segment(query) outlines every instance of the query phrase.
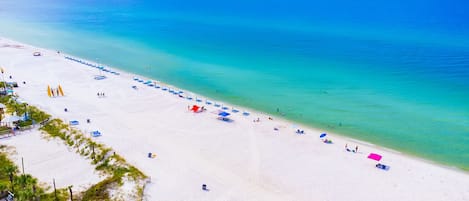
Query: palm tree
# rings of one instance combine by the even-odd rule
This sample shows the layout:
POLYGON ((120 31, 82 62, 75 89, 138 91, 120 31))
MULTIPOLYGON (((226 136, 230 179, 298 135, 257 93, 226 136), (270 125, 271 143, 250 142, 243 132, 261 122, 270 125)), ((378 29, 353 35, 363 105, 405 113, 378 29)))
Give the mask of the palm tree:
POLYGON ((36 198, 36 189, 37 179, 28 174, 26 175, 22 175, 16 178, 17 180, 17 185, 18 183, 21 187, 21 190, 18 190, 17 195, 18 193, 18 200, 34 200, 32 199, 36 198))
POLYGON ((72 189, 73 185, 72 185, 68 186, 68 187, 70 194, 70 200, 73 201, 73 196, 72 189))
POLYGON ((17 171, 17 167, 14 165, 9 164, 9 165, 4 166, 4 170, 9 176, 11 186, 12 190, 12 193, 14 193, 14 185, 13 183, 14 175, 17 171))

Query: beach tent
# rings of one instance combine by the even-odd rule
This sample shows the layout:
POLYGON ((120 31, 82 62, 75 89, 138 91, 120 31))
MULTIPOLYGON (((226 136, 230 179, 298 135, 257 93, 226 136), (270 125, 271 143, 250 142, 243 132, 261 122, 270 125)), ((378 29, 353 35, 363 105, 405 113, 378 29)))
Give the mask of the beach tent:
POLYGON ((97 129, 96 131, 92 131, 91 134, 93 137, 97 137, 101 136, 101 134, 97 129))
POLYGON ((51 89, 49 85, 48 85, 47 89, 47 93, 50 98, 52 95, 51 89))
POLYGON ((22 120, 22 118, 18 116, 14 115, 6 117, 0 121, 3 121, 1 122, 7 123, 11 123, 16 122, 22 120))
POLYGON ((194 112, 198 112, 198 111, 200 107, 196 105, 192 105, 194 106, 190 109, 194 112))
POLYGON ((382 157, 381 155, 374 153, 370 153, 368 156, 368 158, 373 160, 380 161, 382 157))

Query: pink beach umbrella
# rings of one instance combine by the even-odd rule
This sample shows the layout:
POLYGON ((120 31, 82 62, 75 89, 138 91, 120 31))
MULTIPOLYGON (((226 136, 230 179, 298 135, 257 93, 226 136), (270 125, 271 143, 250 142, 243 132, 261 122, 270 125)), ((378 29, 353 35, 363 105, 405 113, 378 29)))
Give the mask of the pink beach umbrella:
POLYGON ((374 153, 370 153, 368 156, 369 159, 374 159, 372 160, 380 161, 382 157, 381 155, 374 153))

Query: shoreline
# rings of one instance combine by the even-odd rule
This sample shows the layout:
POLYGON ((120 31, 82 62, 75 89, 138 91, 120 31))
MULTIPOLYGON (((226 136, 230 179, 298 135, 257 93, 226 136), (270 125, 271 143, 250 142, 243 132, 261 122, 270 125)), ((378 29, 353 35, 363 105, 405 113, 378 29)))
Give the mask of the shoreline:
MULTIPOLYGON (((270 148, 271 145, 268 143, 266 144, 262 142, 274 138, 280 138, 282 142, 284 141, 294 146, 298 145, 299 146, 305 146, 303 147, 289 147, 294 149, 297 151, 291 151, 294 153, 298 152, 300 154, 308 150, 310 145, 314 145, 313 153, 318 157, 317 153, 326 152, 325 154, 336 157, 346 158, 342 160, 344 160, 349 163, 353 166, 351 168, 357 171, 361 168, 368 168, 368 165, 371 165, 372 162, 368 159, 365 158, 367 153, 373 151, 378 151, 383 154, 386 159, 384 161, 389 164, 390 163, 392 168, 389 172, 385 172, 390 175, 394 174, 394 168, 398 168, 396 170, 397 174, 404 174, 403 170, 399 170, 399 165, 405 165, 399 162, 409 162, 412 164, 408 167, 425 167, 430 168, 434 170, 441 169, 445 170, 437 170, 444 172, 453 172, 450 174, 459 174, 469 176, 468 172, 467 172, 462 169, 457 168, 455 169, 450 166, 446 166, 443 164, 439 164, 436 162, 428 160, 411 155, 394 150, 384 147, 363 141, 354 139, 340 134, 334 133, 327 133, 334 142, 335 143, 331 145, 327 145, 319 141, 319 134, 322 133, 321 130, 307 125, 301 124, 279 117, 275 115, 271 115, 263 112, 256 111, 256 110, 243 107, 236 106, 227 102, 223 101, 215 101, 217 102, 226 104, 232 106, 241 112, 233 115, 236 116, 236 122, 241 122, 236 124, 231 124, 231 128, 233 130, 238 131, 243 131, 244 128, 253 127, 251 131, 252 135, 256 135, 260 134, 259 137, 240 136, 244 138, 239 138, 238 136, 226 136, 229 141, 230 137, 236 145, 237 142, 239 144, 245 140, 241 140, 245 138, 253 141, 250 143, 259 143, 262 145, 256 145, 258 153, 260 149, 263 150, 263 147, 268 147, 264 153, 259 156, 264 156, 269 155, 272 150, 275 150, 276 147, 274 145, 274 149, 270 148), (353 146, 357 145, 361 147, 360 148, 359 154, 351 155, 351 153, 347 153, 342 147, 347 143, 353 146), (292 125, 297 125, 295 126, 303 130, 307 130, 305 135, 298 135, 294 133, 294 129, 292 125), (276 126, 281 126, 281 132, 277 134, 272 134, 272 127, 276 126), (258 124, 253 124, 252 119, 258 118, 256 117, 262 118, 262 121, 258 124), (241 113, 244 110, 249 111, 250 113, 249 117, 244 117, 241 113), (267 117, 274 117, 274 120, 268 120, 267 117), (353 162, 356 160, 364 161, 366 162, 353 162), (360 159, 352 159, 357 157, 360 156, 360 159), (284 130, 288 131, 284 136, 284 130), (263 137, 265 136, 273 136, 271 137, 263 137), (298 138, 303 138, 300 140, 296 139, 298 138), (239 141, 234 140, 238 139, 239 141), (290 131, 287 130, 292 130, 290 131)), ((194 101, 195 100, 189 101, 186 99, 182 100, 179 98, 174 97, 170 97, 167 95, 174 96, 171 94, 167 93, 161 96, 161 90, 157 91, 154 90, 150 92, 147 92, 149 87, 141 84, 132 80, 132 77, 135 76, 142 78, 149 78, 146 77, 127 72, 126 71, 110 67, 112 69, 117 70, 122 73, 116 78, 114 78, 115 75, 110 75, 107 79, 120 79, 114 83, 115 84, 118 82, 123 84, 119 84, 119 86, 127 86, 128 84, 135 85, 139 87, 138 95, 134 96, 140 96, 143 98, 137 97, 131 97, 132 100, 128 100, 136 102, 132 104, 139 103, 146 103, 144 99, 149 98, 158 98, 162 100, 158 100, 160 104, 167 103, 168 112, 164 111, 162 112, 167 115, 173 112, 178 112, 174 110, 180 107, 189 104, 201 104, 194 101), (118 78, 128 79, 126 81, 118 78), (143 92, 146 95, 142 95, 143 92)), ((193 163, 197 163, 196 167, 205 167, 208 169, 212 168, 214 171, 219 173, 223 175, 227 178, 231 178, 230 181, 232 181, 238 186, 238 184, 245 184, 244 179, 238 181, 238 177, 243 179, 244 177, 242 173, 243 171, 235 173, 232 176, 234 169, 228 172, 218 168, 220 167, 217 164, 224 161, 227 162, 231 162, 226 159, 218 159, 214 163, 214 161, 206 162, 212 164, 216 164, 209 167, 203 164, 197 164, 201 163, 196 160, 197 159, 208 159, 206 157, 202 157, 205 153, 203 149, 199 154, 198 152, 196 159, 194 159, 192 159, 193 163)), ((191 117, 181 116, 183 122, 187 123, 198 122, 201 124, 205 130, 209 128, 214 127, 224 129, 229 126, 223 126, 225 125, 220 126, 216 123, 212 123, 216 120, 208 120, 209 117, 203 120, 204 116, 210 115, 208 111, 207 113, 203 113, 195 118, 200 118, 196 120, 190 120, 191 117)), ((55 56, 57 55, 54 51, 35 47, 2 37, 0 37, 0 43, 4 42, 5 40, 12 43, 21 44, 25 49, 29 48, 30 49, 44 51, 42 52, 47 53, 42 57, 53 57, 54 61, 60 60, 55 56)), ((189 145, 189 141, 182 139, 182 141, 177 141, 180 140, 177 136, 175 137, 170 136, 162 135, 157 138, 150 136, 142 135, 138 134, 139 138, 152 139, 167 139, 167 142, 181 142, 181 145, 189 145)), ((144 166, 150 162, 146 161, 140 162, 141 159, 136 155, 131 155, 133 154, 127 155, 126 153, 125 158, 129 158, 129 162, 140 167, 144 166)), ((63 114, 59 112, 59 110, 51 108, 46 108, 47 111, 52 111, 53 116, 58 116, 62 119, 69 120, 74 116, 66 116, 69 114, 63 114)), ((270 190, 265 191, 265 182, 260 182, 264 184, 264 188, 258 189, 257 187, 257 183, 252 184, 252 182, 248 182, 249 186, 254 185, 258 191, 263 193, 259 193, 270 197, 266 194, 270 194, 270 190)), ((82 65, 84 66, 80 66, 80 71, 84 73, 90 74, 94 74, 96 69, 89 70, 90 67, 82 65)), ((303 199, 308 201, 307 194, 307 190, 302 190, 303 193, 294 193, 295 196, 301 200, 302 197, 307 199, 303 199)), ((166 154, 173 153, 172 149, 175 149, 167 145, 161 144, 155 144, 165 148, 161 148, 161 151, 164 152, 163 150, 170 151, 166 154)), ((173 132, 178 131, 176 128, 169 128, 158 127, 154 128, 157 129, 163 129, 164 132, 169 131, 173 132)), ((27 101, 32 104, 49 104, 51 103, 42 102, 40 101, 48 100, 47 98, 45 99, 41 98, 41 100, 36 100, 39 102, 31 101, 27 101)), ((253 159, 253 161, 259 160, 265 162, 258 162, 262 165, 258 168, 264 168, 262 164, 270 164, 270 160, 265 160, 261 159, 253 159)), ((109 140, 108 142, 103 142, 103 143, 114 148, 116 146, 121 146, 121 144, 113 141, 114 144, 108 145, 109 140)), ((293 179, 282 178, 278 181, 283 181, 288 184, 295 180, 293 179)), ((14 67, 10 64, 2 63, 7 70, 7 72, 14 67)), ((257 174, 263 174, 263 171, 258 170, 256 171, 256 167, 252 170, 248 170, 247 172, 255 171, 257 176, 257 174)), ((275 184, 266 188, 269 189, 279 190, 278 189, 275 184)), ((79 66, 67 62, 68 66, 73 66, 77 71, 79 66)), ((56 103, 65 104, 65 102, 61 99, 57 99, 56 103)), ((218 179, 213 180, 215 181, 219 181, 221 186, 226 186, 223 182, 218 179)), ((290 146, 280 144, 276 141, 271 143, 273 143, 280 146, 281 145, 286 147, 290 146)), ((137 122, 134 122, 135 126, 139 125, 142 126, 148 126, 137 122)), ((154 189, 147 193, 152 194, 159 191, 154 189)), ((122 145, 123 148, 119 150, 121 152, 127 149, 126 146, 122 145)), ((213 151, 220 150, 215 147, 212 151, 206 152, 213 154, 213 151)), ((210 145, 202 141, 197 144, 204 145, 210 145)), ((144 168, 144 171, 153 171, 153 169, 149 168, 144 168)), ((174 156, 182 157, 185 155, 179 153, 174 156)), ((366 171, 373 171, 376 169, 372 166, 371 169, 367 169, 366 171)), ((102 86, 98 84, 103 89, 109 85, 102 84, 102 86)), ((136 144, 140 143, 141 139, 135 139, 136 144)), ((183 115, 187 114, 187 111, 182 113, 179 112, 178 115, 183 115)), ((297 192, 294 188, 286 192, 297 192)), ((322 159, 327 161, 325 162, 333 162, 327 158, 322 159)), ((165 117, 166 118, 163 114, 163 117, 158 119, 162 122, 165 117)), ((206 98, 205 96, 197 95, 198 98, 206 98)), ((68 60, 63 59, 60 64, 65 64, 63 63, 68 60)), ((184 130, 185 135, 190 134, 192 132, 187 132, 184 130)), ((378 173, 382 179, 386 177, 379 173, 378 173)), ((281 196, 275 199, 281 199, 287 197, 281 196)), ((64 98, 71 98, 72 96, 76 96, 76 94, 73 94, 68 97, 64 98)), ((192 150, 189 149, 185 152, 180 153, 188 153, 192 150)), ((62 53, 58 56, 63 57, 66 55, 62 53)), ((19 73, 15 73, 14 77, 18 77, 19 73)), ((197 94, 192 92, 186 91, 191 94, 195 95, 197 94)), ((243 158, 237 160, 246 162, 243 158)), ((227 154, 235 153, 237 152, 232 152, 228 151, 227 154)), ((34 96, 30 94, 28 98, 32 98, 34 96)), ((214 107, 211 104, 210 109, 211 111, 214 107)), ((247 146, 246 145, 240 144, 239 147, 247 146)), ((173 86, 166 83, 163 83, 167 86, 173 86)), ((34 92, 35 97, 37 97, 38 93, 34 92)), ((249 153, 245 153, 246 157, 250 155, 249 153)), ((302 157, 307 157, 308 155, 303 154, 302 157)), ((271 177, 270 173, 269 175, 260 178, 267 177, 271 177)), ((105 107, 99 104, 102 103, 98 103, 99 107, 105 107)), ((265 171, 270 172, 270 169, 265 169, 265 171)), ((124 95, 120 97, 130 98, 124 95)), ((100 125, 104 128, 104 122, 100 125)), ((134 128, 128 128, 130 132, 134 128)), ((329 173, 335 173, 332 169, 329 173)), ((118 132, 114 127, 114 131, 117 133, 118 132)), ((32 60, 32 55, 30 55, 30 60, 32 60)), ((375 181, 373 180, 369 183, 374 183, 375 181)), ((216 102, 211 99, 207 98, 213 102, 216 102)), ((121 137, 125 137, 125 134, 120 136, 121 137)), ((124 94, 130 92, 127 90, 124 94)), ((177 121, 176 123, 170 125, 177 125, 177 121)), ((116 138, 115 140, 120 140, 122 139, 116 138)), ((297 162, 297 164, 302 164, 301 162, 297 162)), ((272 175, 276 172, 274 169, 272 175)), ((252 194, 245 195, 250 198, 252 198, 248 196, 252 194)), ((271 160, 278 161, 277 159, 273 159, 271 160)), ((214 135, 210 134, 210 136, 218 136, 214 135)), ((189 176, 188 172, 185 176, 189 176)), ((275 193, 271 195, 279 195, 275 193)), ((315 198, 320 199, 321 197, 317 197, 315 198)), ((73 88, 78 89, 77 86, 73 88)), ((323 197, 327 199, 328 196, 323 197)), ((105 75, 109 75, 106 72, 105 75)), ((78 80, 80 78, 74 78, 78 80)), ((147 80, 153 80, 152 78, 147 80)), ((30 83, 29 79, 27 83, 30 83)), ((71 88, 71 84, 70 86, 66 86, 71 88)), ((26 87, 30 87, 28 84, 26 87)), ((28 93, 26 90, 24 93, 28 93)), ((107 90, 105 94, 108 94, 107 90)), ((72 93, 78 93, 77 91, 72 93)), ((94 91, 92 93, 96 95, 94 91)), ((102 101, 108 101, 107 99, 102 101)), ((218 132, 217 130, 212 132, 218 132)), ((133 140, 133 138, 127 138, 133 140)), ((197 139, 196 137, 191 139, 197 139)), ((313 160, 319 160, 318 158, 313 160)), ((193 116, 198 115, 197 113, 193 116)), ((150 145, 155 145, 153 144, 147 144, 150 145)), ((278 182, 272 182, 275 183, 280 183, 278 182)), ((232 197, 227 196, 231 199, 232 197)), ((65 89, 67 94, 67 89, 65 89)), ((157 117, 156 115, 152 117, 157 117)), ((106 134, 104 136, 106 139, 106 134)), ((209 156, 211 154, 206 154, 209 156)), ((275 164, 277 162, 272 162, 275 164)), ((174 164, 179 164, 178 162, 174 164)), ((242 162, 238 164, 243 164, 242 162)), ((275 180, 279 178, 274 178, 275 180)), ((469 192, 466 191, 465 194, 469 192)), ((75 104, 78 106, 78 103, 75 104)), ((163 154, 162 158, 165 155, 163 154)), ((332 194, 330 195, 329 196, 333 196, 332 194)), ((0 51, 2 51, 1 47, 0 51)), ((144 112, 143 110, 140 112, 144 112)), ((100 116, 96 116, 97 118, 100 116)), ((230 128, 226 128, 229 130, 230 128)), ((441 173, 444 175, 445 173, 441 173)), ((212 140, 214 139, 209 138, 212 140)), ((159 171, 158 169, 155 170, 159 171)), ((41 106, 37 105, 35 106, 41 106)), ((228 132, 234 132, 230 131, 228 132)), ((204 197, 198 197, 203 198, 204 197)), ((19 64, 14 64, 17 65, 19 64)), ((83 64, 78 64, 81 65, 83 64)), ((91 82, 93 81, 88 81, 91 82)), ((184 108, 179 108, 182 109, 184 108)), ((107 110, 102 110, 105 111, 107 110)), ((113 117, 108 117, 111 118, 113 117)), ((113 127, 108 127, 111 128, 113 127)), ((206 131, 209 132, 211 131, 206 131)), ((339 161, 340 163, 340 158, 339 161)), ((339 162, 334 162, 337 163, 339 162)), ((237 164, 239 163, 234 163, 237 164)), ((290 166, 285 166, 288 167, 290 166)), ((313 167, 315 166, 310 166, 313 167)), ((185 170, 180 170, 183 171, 185 170)), ((375 170, 378 171, 380 170, 375 170)), ((364 174, 366 173, 361 173, 364 174)), ((416 174, 418 173, 413 173, 416 174)), ((158 175, 161 176, 163 175, 158 175)), ((462 188, 464 187, 459 187, 462 188)), ((274 197, 276 196, 271 196, 274 197)), ((340 195, 339 198, 340 200, 340 195)), ((262 197, 265 198, 267 197, 262 197)))
MULTIPOLYGON (((309 130, 317 131, 318 133, 325 132, 318 128, 302 123, 287 119, 277 114, 270 114, 256 110, 256 109, 246 107, 233 104, 223 100, 217 100, 209 98, 203 95, 198 94, 175 86, 143 75, 139 75, 128 71, 110 66, 108 66, 103 63, 98 63, 98 62, 74 56, 66 53, 60 52, 60 56, 64 57, 68 56, 74 58, 79 59, 82 61, 97 65, 104 66, 108 69, 114 70, 116 72, 123 72, 117 76, 122 76, 127 78, 131 80, 136 77, 145 80, 151 80, 165 87, 184 91, 187 96, 187 92, 192 95, 195 101, 195 97, 201 98, 203 100, 209 100, 215 103, 225 103, 233 108, 241 109, 239 111, 250 111, 251 114, 256 114, 266 116, 274 117, 281 122, 291 125, 297 125, 297 127, 306 128, 309 130)), ((382 145, 376 144, 363 140, 355 139, 346 135, 334 132, 327 132, 328 135, 338 137, 344 140, 355 142, 363 146, 367 146, 376 148, 384 151, 391 152, 396 154, 400 154, 405 157, 409 157, 429 164, 439 166, 451 170, 455 170, 469 175, 469 169, 465 169, 460 167, 420 157, 416 155, 386 147, 382 145)), ((43 51, 54 53, 54 50, 34 46, 27 44, 8 38, 1 36, 0 35, 0 39, 4 39, 8 41, 16 43, 43 51)), ((204 102, 197 103, 192 100, 189 100, 200 105, 204 102)), ((135 84, 147 87, 144 85, 140 85, 143 83, 135 83, 135 84)), ((81 63, 85 68, 90 67, 81 63)), ((105 76, 109 72, 104 72, 105 76)))

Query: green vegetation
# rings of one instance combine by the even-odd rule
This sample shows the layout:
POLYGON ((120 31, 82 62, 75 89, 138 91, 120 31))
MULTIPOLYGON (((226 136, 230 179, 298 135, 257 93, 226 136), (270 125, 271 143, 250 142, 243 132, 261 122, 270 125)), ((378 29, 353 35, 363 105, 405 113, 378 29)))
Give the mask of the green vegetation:
POLYGON ((0 126, 0 135, 4 134, 9 133, 11 132, 11 128, 10 128, 6 126, 0 126))
MULTIPOLYGON (((55 201, 55 195, 52 193, 45 193, 46 189, 42 188, 38 183, 37 179, 28 174, 20 174, 17 167, 12 161, 8 159, 6 152, 7 146, 0 146, 0 194, 3 194, 9 191, 15 194, 15 200, 22 201, 27 201, 32 200, 39 199, 43 201, 55 201)), ((59 201, 67 200, 68 194, 64 189, 59 189, 60 192, 57 197, 59 201)))

